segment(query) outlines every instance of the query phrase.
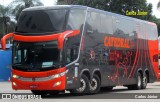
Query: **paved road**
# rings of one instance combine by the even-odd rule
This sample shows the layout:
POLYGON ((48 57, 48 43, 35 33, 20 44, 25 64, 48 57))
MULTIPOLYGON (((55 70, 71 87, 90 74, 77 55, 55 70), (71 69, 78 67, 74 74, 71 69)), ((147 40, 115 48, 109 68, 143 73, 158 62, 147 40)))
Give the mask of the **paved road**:
MULTIPOLYGON (((81 100, 79 99, 86 99, 84 100, 85 102, 87 98, 88 99, 91 99, 86 101, 88 102, 98 102, 94 99, 102 99, 99 101, 103 101, 106 102, 106 100, 110 102, 109 100, 113 101, 111 102, 117 102, 115 101, 122 102, 128 102, 126 98, 126 100, 124 100, 125 97, 130 99, 128 100, 134 102, 140 101, 149 102, 159 101, 160 102, 160 99, 157 99, 156 98, 157 92, 159 97, 160 97, 160 82, 154 82, 156 83, 148 84, 147 89, 143 90, 129 90, 125 87, 121 86, 116 87, 111 91, 103 91, 95 95, 76 96, 71 95, 69 92, 67 92, 64 94, 59 94, 61 95, 54 97, 56 96, 50 96, 43 98, 44 99, 40 101, 44 101, 45 98, 47 101, 48 102, 53 101, 54 98, 54 102, 63 102, 65 101, 61 99, 65 99, 66 101, 66 102, 70 102, 71 98, 74 102, 74 99, 76 102, 83 101, 81 100), (140 99, 136 99, 136 96, 149 96, 147 95, 154 96, 152 97, 156 99, 152 99, 144 99, 146 98, 140 99), (110 99, 113 98, 114 96, 114 99, 110 99), (66 100, 67 98, 68 100, 66 100), (53 100, 50 100, 51 99, 53 100), (59 100, 60 99, 62 100, 59 100), (131 100, 132 99, 134 100, 131 100)), ((32 93, 29 91, 18 91, 12 90, 11 85, 11 83, 5 82, 0 82, 0 93, 32 93)), ((12 100, 12 102, 16 102, 19 100, 12 100)))

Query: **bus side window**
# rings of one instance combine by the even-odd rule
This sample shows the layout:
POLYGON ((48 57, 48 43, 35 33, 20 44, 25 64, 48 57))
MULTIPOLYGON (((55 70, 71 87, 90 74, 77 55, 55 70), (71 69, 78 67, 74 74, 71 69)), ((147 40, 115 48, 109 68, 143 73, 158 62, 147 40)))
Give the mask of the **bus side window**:
POLYGON ((69 15, 67 26, 67 28, 65 29, 70 30, 75 30, 79 29, 80 30, 82 25, 83 25, 85 18, 84 14, 85 16, 85 11, 80 9, 71 9, 69 15))
POLYGON ((67 49, 67 50, 66 54, 67 52, 66 57, 66 62, 67 64, 75 60, 76 60, 76 59, 78 56, 78 47, 74 47, 67 49))
POLYGON ((105 34, 113 34, 113 27, 112 20, 112 16, 110 16, 106 14, 100 14, 101 19, 100 20, 100 27, 101 25, 100 29, 100 33, 105 34))
POLYGON ((97 34, 95 33, 100 32, 101 29, 99 28, 101 27, 100 24, 100 17, 98 13, 94 12, 88 12, 87 21, 87 33, 90 33, 95 34, 93 33, 97 34))

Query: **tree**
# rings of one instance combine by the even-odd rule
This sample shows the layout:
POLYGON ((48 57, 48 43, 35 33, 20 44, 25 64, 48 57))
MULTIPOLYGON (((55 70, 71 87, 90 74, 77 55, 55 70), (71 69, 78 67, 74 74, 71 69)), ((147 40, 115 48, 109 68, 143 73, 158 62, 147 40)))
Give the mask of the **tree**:
POLYGON ((57 4, 61 5, 66 4, 70 5, 68 4, 75 4, 73 2, 77 0, 58 0, 57 3, 57 4))
POLYGON ((157 5, 157 8, 160 8, 160 0, 157 5))
POLYGON ((145 0, 58 0, 58 4, 74 4, 83 5, 95 8, 100 9, 107 11, 110 11, 116 13, 125 15, 127 10, 130 11, 137 11, 135 12, 141 11, 148 12, 148 15, 142 16, 131 16, 136 18, 148 20, 151 16, 152 10, 152 4, 147 4, 147 1, 145 0))
POLYGON ((14 9, 13 10, 12 13, 16 16, 16 20, 18 20, 18 18, 22 10, 29 7, 38 6, 43 6, 43 3, 39 0, 14 0, 14 1, 10 3, 10 7, 14 9))
MULTIPOLYGON (((160 37, 160 19, 157 19, 155 16, 155 20, 154 18, 156 25, 157 23, 158 29, 159 33, 158 31, 160 37)), ((160 7, 160 0, 157 5, 157 9, 159 9, 160 7)))
POLYGON ((10 21, 11 12, 9 7, 6 7, 2 5, 0 5, 0 37, 1 37, 6 34, 8 33, 9 23, 10 25, 11 19, 10 21))

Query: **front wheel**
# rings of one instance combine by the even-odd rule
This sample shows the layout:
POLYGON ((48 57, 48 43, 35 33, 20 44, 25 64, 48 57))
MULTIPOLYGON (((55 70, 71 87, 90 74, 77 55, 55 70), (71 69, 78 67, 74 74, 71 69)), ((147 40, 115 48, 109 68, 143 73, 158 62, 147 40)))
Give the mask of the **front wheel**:
POLYGON ((95 94, 99 92, 101 83, 100 78, 96 75, 94 75, 89 84, 89 89, 90 87, 89 94, 95 94))
POLYGON ((80 79, 80 87, 79 88, 70 90, 71 93, 75 95, 82 95, 88 93, 89 89, 89 80, 86 75, 82 75, 80 79))

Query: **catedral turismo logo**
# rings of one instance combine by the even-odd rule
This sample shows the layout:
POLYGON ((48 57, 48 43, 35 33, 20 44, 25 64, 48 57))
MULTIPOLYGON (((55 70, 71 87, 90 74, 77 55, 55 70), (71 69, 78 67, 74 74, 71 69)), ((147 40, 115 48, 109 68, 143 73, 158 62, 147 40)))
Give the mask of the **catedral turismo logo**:
POLYGON ((131 48, 131 40, 129 39, 124 38, 114 37, 105 36, 104 39, 104 46, 108 47, 112 47, 125 48, 131 48))

